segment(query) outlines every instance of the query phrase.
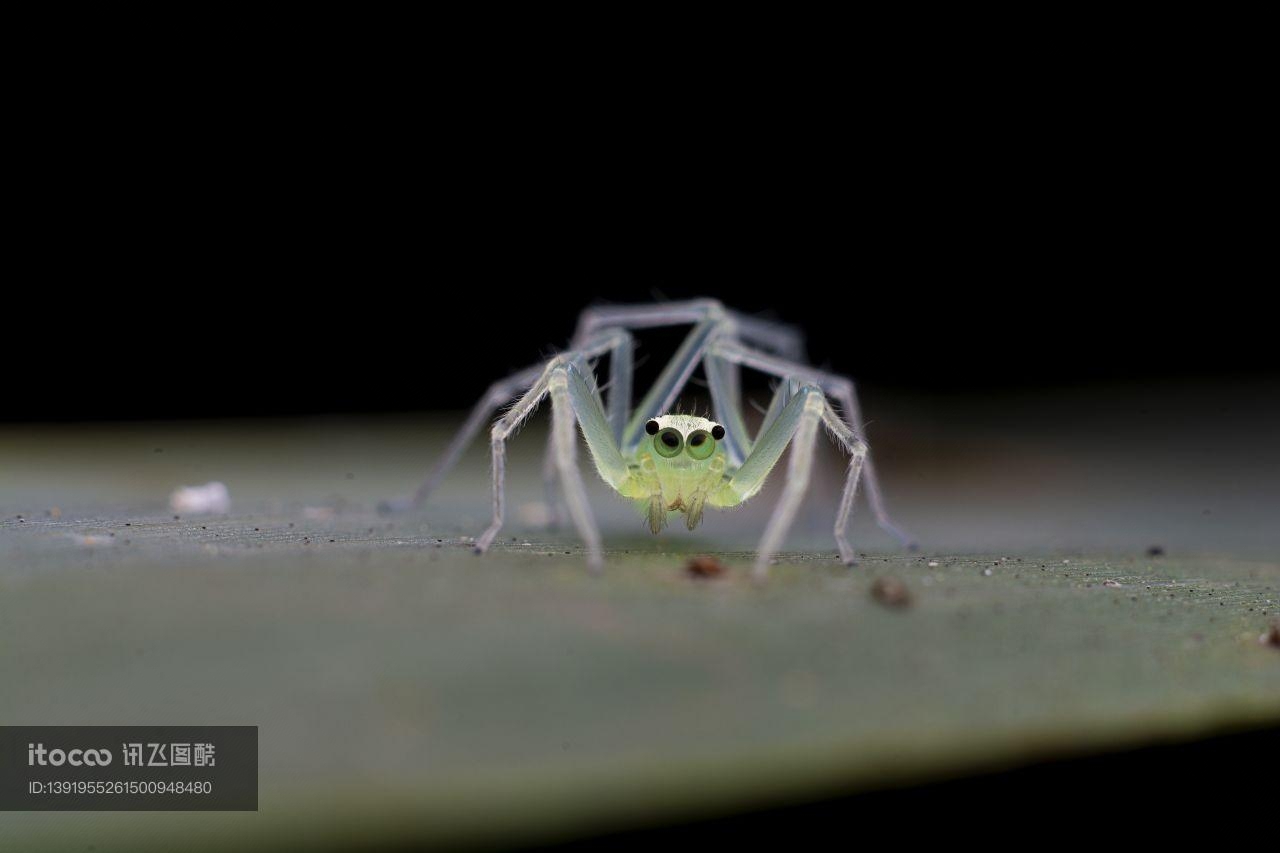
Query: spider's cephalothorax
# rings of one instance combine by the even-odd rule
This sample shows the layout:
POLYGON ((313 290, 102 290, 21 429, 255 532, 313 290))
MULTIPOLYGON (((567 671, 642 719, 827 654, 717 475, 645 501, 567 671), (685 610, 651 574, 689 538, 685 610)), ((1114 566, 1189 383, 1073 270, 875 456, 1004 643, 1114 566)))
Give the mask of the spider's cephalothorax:
POLYGON ((821 423, 850 458, 834 531, 841 558, 851 564, 855 557, 845 533, 860 477, 865 474, 868 498, 878 523, 905 544, 909 539, 889 521, 864 439, 852 381, 804 364, 802 340, 796 329, 734 313, 714 300, 597 308, 584 311, 569 350, 491 386, 411 502, 420 505, 448 472, 497 407, 516 401, 491 429, 494 511, 492 524, 476 541, 476 551, 485 552, 504 523, 505 443, 545 397, 552 400, 553 425, 544 473, 552 508, 559 505, 554 493, 557 481, 593 568, 603 564, 601 540, 576 461, 578 424, 598 474, 618 493, 637 502, 654 534, 662 529, 670 512, 683 512, 688 529, 697 528, 705 507, 735 507, 756 494, 788 445, 792 448, 783 493, 757 549, 756 573, 762 575, 785 537, 806 489, 812 465, 817 429, 821 423), (632 329, 692 323, 692 331, 639 404, 632 407, 632 329), (746 429, 738 375, 744 366, 780 380, 762 424, 754 432, 746 429), (706 376, 716 420, 667 413, 698 366, 706 376), (607 400, 596 383, 593 361, 607 353, 610 365, 607 400))
POLYGON ((645 514, 651 531, 656 535, 666 524, 669 511, 684 512, 688 529, 694 530, 701 521, 704 507, 725 485, 726 455, 719 443, 725 436, 724 427, 707 419, 688 415, 670 414, 646 421, 645 432, 652 440, 641 443, 636 453, 632 475, 641 494, 630 493, 636 498, 645 514))

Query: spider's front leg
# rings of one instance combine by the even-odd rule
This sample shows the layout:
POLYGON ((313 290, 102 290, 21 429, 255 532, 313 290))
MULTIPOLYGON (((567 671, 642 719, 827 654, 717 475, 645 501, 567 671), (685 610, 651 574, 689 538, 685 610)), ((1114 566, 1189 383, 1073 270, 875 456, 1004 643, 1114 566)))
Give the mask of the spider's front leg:
MULTIPOLYGON (((708 351, 708 362, 723 360, 761 371, 785 380, 803 376, 841 406, 843 417, 830 409, 823 416, 823 420, 846 451, 853 456, 861 454, 862 460, 858 462, 858 471, 866 478, 868 502, 878 525, 893 536, 905 547, 914 550, 916 545, 913 539, 892 521, 885 507, 876 471, 861 433, 861 416, 853 382, 846 377, 831 374, 750 348, 734 341, 720 340, 708 351)), ((846 562, 852 562, 852 551, 844 537, 850 505, 846 507, 842 498, 842 510, 836 521, 835 536, 846 562)), ((776 418, 781 398, 775 396, 761 431, 762 435, 776 418)), ((846 482, 846 493, 850 483, 856 484, 857 478, 849 477, 846 482)), ((713 380, 712 390, 715 397, 716 386, 713 380)))
MULTIPOLYGON (((788 445, 792 447, 784 490, 758 546, 754 572, 757 579, 763 579, 767 574, 770 561, 779 549, 793 521, 809 482, 817 427, 828 407, 822 389, 814 385, 803 385, 757 442, 743 464, 728 481, 709 496, 708 501, 712 506, 729 507, 738 505, 756 494, 788 445)), ((785 394, 785 384, 777 393, 785 394)))
MULTIPOLYGON (((422 506, 454 467, 470 444, 498 408, 507 402, 529 396, 538 380, 545 377, 549 364, 545 363, 527 368, 493 384, 475 405, 466 420, 413 496, 382 501, 378 511, 391 512, 422 506)), ((598 332, 564 357, 577 353, 588 359, 596 358, 607 353, 610 357, 609 395, 607 417, 616 440, 620 438, 627 419, 632 385, 634 341, 626 329, 616 328, 598 332)), ((556 473, 554 437, 549 435, 547 453, 543 473, 553 527, 557 514, 557 504, 554 492, 556 473)), ((536 397, 539 401, 548 391, 543 386, 536 397)), ((508 415, 521 411, 518 402, 508 415)))
POLYGON ((571 381, 582 381, 567 368, 553 373, 548 384, 552 400, 552 437, 555 463, 570 515, 586 547, 588 565, 595 572, 603 567, 603 553, 600 533, 589 504, 584 485, 576 460, 575 406, 569 389, 571 381))
POLYGON ((549 362, 538 381, 493 428, 491 433, 494 509, 492 523, 476 541, 476 551, 483 553, 490 546, 503 525, 505 512, 505 443, 545 396, 550 396, 552 404, 552 446, 554 463, 570 514, 586 546, 588 562, 597 571, 604 563, 601 539, 577 464, 575 421, 580 424, 598 472, 614 489, 625 494, 635 491, 632 474, 614 439, 611 425, 602 408, 601 399, 586 360, 615 345, 618 334, 604 334, 599 341, 581 351, 563 354, 549 362))

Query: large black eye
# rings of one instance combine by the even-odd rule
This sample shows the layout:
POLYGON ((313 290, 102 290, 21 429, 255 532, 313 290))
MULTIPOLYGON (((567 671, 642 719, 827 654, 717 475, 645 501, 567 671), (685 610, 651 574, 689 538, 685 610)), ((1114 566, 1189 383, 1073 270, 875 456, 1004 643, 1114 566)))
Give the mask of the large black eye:
POLYGON ((714 439, 719 440, 723 439, 725 434, 724 426, 719 425, 714 425, 711 431, 711 434, 714 439))
POLYGON ((654 435, 659 431, 659 423, 655 420, 649 420, 646 424, 645 429, 647 434, 654 435))
POLYGON ((703 430, 696 430, 687 437, 687 453, 696 460, 704 460, 710 458, 715 452, 716 445, 715 441, 709 433, 703 430))
POLYGON ((672 428, 668 428, 661 431, 654 439, 654 446, 657 453, 661 456, 668 458, 674 457, 680 453, 683 445, 683 438, 679 431, 672 428))

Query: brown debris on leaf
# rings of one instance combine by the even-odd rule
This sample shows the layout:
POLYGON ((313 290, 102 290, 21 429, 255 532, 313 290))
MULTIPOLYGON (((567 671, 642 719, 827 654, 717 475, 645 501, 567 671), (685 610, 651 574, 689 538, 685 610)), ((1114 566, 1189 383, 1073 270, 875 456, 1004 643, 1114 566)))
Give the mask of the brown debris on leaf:
POLYGON ((877 578, 871 586, 871 594, 874 600, 887 607, 896 608, 906 608, 912 603, 912 596, 905 583, 896 578, 886 576, 877 578))
POLYGON ((690 558, 686 564, 686 570, 690 577, 703 579, 718 578, 729 572, 726 566, 713 556, 702 555, 690 558))
POLYGON ((1259 636, 1259 642, 1264 645, 1274 648, 1280 648, 1280 620, 1272 623, 1269 629, 1259 636))

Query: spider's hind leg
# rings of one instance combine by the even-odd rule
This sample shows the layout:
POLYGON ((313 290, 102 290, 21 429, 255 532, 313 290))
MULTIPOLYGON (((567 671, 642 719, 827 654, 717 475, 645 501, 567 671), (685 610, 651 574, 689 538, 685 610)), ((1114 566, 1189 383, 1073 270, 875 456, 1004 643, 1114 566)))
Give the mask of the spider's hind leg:
POLYGON ((421 507, 453 468, 484 425, 498 408, 535 383, 545 366, 540 364, 520 371, 506 378, 493 383, 472 409, 462 427, 458 429, 445 451, 437 460, 421 484, 412 496, 383 500, 378 507, 379 513, 397 512, 421 507))
MULTIPOLYGON (((878 526, 898 540, 901 546, 913 551, 917 549, 917 544, 911 536, 892 521, 885 506, 875 466, 871 457, 867 454, 863 467, 862 474, 866 484, 867 501, 878 526)), ((856 435, 860 434, 861 415, 854 384, 851 380, 841 377, 843 381, 833 390, 832 394, 841 406, 844 424, 856 435)))

